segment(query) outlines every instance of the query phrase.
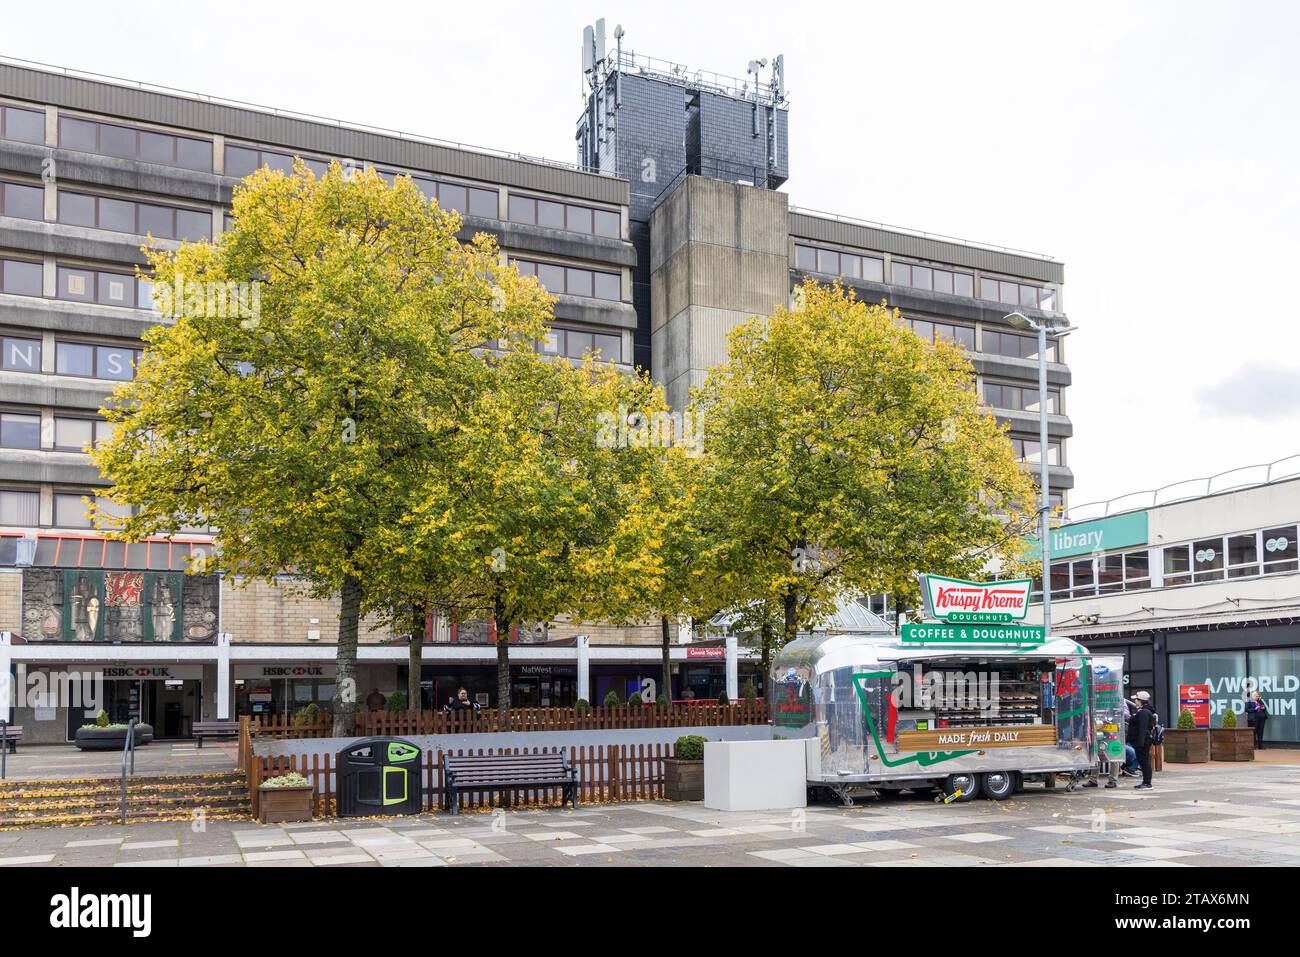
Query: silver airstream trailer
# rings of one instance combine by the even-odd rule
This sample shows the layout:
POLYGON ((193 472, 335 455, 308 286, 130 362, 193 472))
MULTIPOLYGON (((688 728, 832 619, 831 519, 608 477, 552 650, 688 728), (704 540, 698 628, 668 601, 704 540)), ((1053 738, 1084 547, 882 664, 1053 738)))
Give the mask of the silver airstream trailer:
POLYGON ((856 794, 935 790, 953 800, 967 800, 982 795, 999 801, 1013 795, 1025 781, 1038 780, 1053 788, 1057 774, 1088 772, 1095 761, 1091 653, 1072 640, 1052 637, 1038 644, 918 645, 904 643, 886 622, 872 615, 867 628, 805 635, 787 644, 775 657, 769 681, 770 712, 776 738, 807 738, 807 783, 811 789, 829 792, 848 805, 856 794))

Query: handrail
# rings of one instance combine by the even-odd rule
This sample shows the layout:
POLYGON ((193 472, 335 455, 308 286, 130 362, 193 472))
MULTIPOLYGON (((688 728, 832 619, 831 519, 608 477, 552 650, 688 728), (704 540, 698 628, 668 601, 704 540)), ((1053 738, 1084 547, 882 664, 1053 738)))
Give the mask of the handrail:
MULTIPOLYGON (((0 718, 0 780, 5 780, 7 776, 7 756, 9 744, 8 741, 8 724, 7 719, 0 718)), ((6 679, 0 678, 1 681, 6 679)))
POLYGON ((1061 524, 1065 525, 1127 512, 1170 504, 1233 490, 1262 486, 1300 477, 1300 452, 1271 462, 1234 468, 1208 476, 1183 480, 1156 488, 1127 493, 1107 500, 1098 500, 1071 507, 1064 513, 1061 524), (1239 481, 1215 488, 1215 481, 1238 473, 1257 472, 1261 469, 1265 470, 1264 479, 1239 481), (1197 486, 1195 491, 1163 498, 1162 494, 1186 486, 1197 486), (1115 504, 1142 498, 1141 502, 1126 508, 1112 509, 1115 504), (1275 468, 1286 463, 1296 463, 1290 470, 1274 474, 1275 468), (1079 515, 1079 511, 1100 507, 1100 513, 1079 515))
POLYGON ((121 780, 121 824, 126 825, 126 789, 127 767, 127 753, 130 752, 130 773, 133 777, 135 772, 134 763, 135 750, 134 735, 134 729, 137 723, 137 719, 133 717, 128 720, 126 742, 125 740, 122 757, 121 780))

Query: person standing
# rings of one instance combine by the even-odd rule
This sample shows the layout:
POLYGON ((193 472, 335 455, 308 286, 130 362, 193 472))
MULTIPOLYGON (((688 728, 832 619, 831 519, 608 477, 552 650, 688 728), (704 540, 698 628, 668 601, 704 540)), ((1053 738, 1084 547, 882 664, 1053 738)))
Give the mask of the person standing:
POLYGON ((1152 731, 1156 723, 1156 715, 1151 705, 1150 694, 1145 691, 1139 691, 1136 696, 1139 708, 1129 721, 1127 735, 1129 744, 1134 747, 1143 778, 1142 783, 1136 786, 1135 790, 1153 790, 1152 777, 1151 748, 1152 744, 1152 731))
POLYGON ((1254 730, 1254 745, 1256 750, 1265 750, 1264 737, 1264 732, 1269 713, 1266 705, 1259 691, 1254 691, 1251 698, 1246 705, 1247 724, 1254 730))

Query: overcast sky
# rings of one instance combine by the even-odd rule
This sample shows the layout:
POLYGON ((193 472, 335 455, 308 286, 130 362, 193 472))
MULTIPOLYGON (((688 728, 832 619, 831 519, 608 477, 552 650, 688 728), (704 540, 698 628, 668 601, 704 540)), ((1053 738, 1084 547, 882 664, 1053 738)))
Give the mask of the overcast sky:
POLYGON ((624 25, 630 50, 742 78, 749 59, 785 53, 790 101, 790 196, 795 205, 1049 254, 1065 263, 1067 312, 1079 329, 1066 345, 1075 382, 1065 398, 1076 431, 1067 454, 1077 480, 1072 505, 1300 453, 1300 334, 1295 327, 1300 286, 1297 187, 1300 5, 1277 3, 1039 3, 701 4, 547 3, 308 5, 228 0, 220 4, 121 5, 62 0, 57 4, 6 4, 0 54, 470 143, 572 161, 574 123, 582 107, 579 53, 582 26, 599 16, 624 25))

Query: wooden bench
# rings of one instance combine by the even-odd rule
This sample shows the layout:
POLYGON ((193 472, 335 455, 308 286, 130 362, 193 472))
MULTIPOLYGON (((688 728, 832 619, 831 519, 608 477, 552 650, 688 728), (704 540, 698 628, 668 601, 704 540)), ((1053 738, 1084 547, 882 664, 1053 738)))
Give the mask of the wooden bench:
POLYGON ((239 724, 233 721, 208 721, 206 722, 194 722, 191 729, 192 735, 197 742, 197 747, 202 748, 204 739, 208 737, 218 738, 238 736, 239 724))
POLYGON ((562 753, 537 754, 460 756, 444 756, 443 804, 453 815, 458 813, 457 793, 465 791, 490 791, 562 787, 562 804, 568 803, 577 808, 577 769, 569 766, 567 756, 562 753))
POLYGON ((23 730, 22 726, 12 725, 6 725, 0 731, 0 747, 7 746, 10 753, 16 753, 16 745, 23 735, 23 730))

